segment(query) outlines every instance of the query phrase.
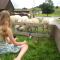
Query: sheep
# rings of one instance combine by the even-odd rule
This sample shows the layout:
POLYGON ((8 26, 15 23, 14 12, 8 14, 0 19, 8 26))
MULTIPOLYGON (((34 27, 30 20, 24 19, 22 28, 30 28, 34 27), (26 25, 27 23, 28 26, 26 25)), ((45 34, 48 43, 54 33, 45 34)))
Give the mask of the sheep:
POLYGON ((22 21, 20 22, 24 23, 28 23, 29 22, 29 18, 27 16, 23 16, 21 17, 22 21))
POLYGON ((24 31, 26 26, 24 25, 20 26, 18 26, 15 28, 19 31, 24 31))
POLYGON ((36 18, 33 18, 29 19, 27 23, 29 24, 27 26, 28 30, 32 30, 32 28, 35 28, 35 30, 38 30, 38 25, 40 22, 38 21, 40 20, 36 18))
POLYGON ((24 20, 28 20, 29 18, 26 16, 22 16, 23 21, 24 20))
POLYGON ((22 22, 27 25, 25 25, 26 27, 25 26, 26 30, 32 30, 32 28, 35 28, 35 30, 38 29, 39 20, 37 18, 25 19, 23 18, 21 19, 25 21, 21 21, 22 24, 22 22))
POLYGON ((19 20, 21 23, 21 16, 19 15, 13 15, 11 16, 10 17, 11 21, 14 23, 18 22, 19 20))
MULTIPOLYGON (((12 25, 12 27, 15 31, 15 28, 17 28, 16 22, 17 24, 18 20, 21 21, 18 19, 21 19, 21 16, 19 15, 11 15, 10 17, 12 25)), ((19 25, 18 24, 18 26, 19 26, 19 25)))
POLYGON ((19 26, 20 25, 15 25, 15 28, 18 28, 19 26))
POLYGON ((46 28, 48 30, 49 21, 48 20, 50 19, 45 18, 43 19, 41 25, 42 23, 43 32, 46 28))
MULTIPOLYGON (((22 16, 22 17, 18 15, 14 15, 10 16, 11 19, 13 24, 15 25, 17 23, 18 24, 19 22, 19 26, 22 26, 23 24, 27 24, 25 25, 32 28, 33 27, 35 27, 36 29, 37 25, 38 23, 39 25, 39 20, 36 18, 32 18, 30 19, 26 16, 22 16)), ((21 28, 22 27, 20 27, 20 28, 21 28)))
POLYGON ((32 19, 32 23, 37 23, 38 25, 39 21, 37 18, 32 18, 31 21, 32 19))
POLYGON ((14 15, 10 16, 10 17, 13 23, 19 22, 24 23, 39 23, 39 20, 36 18, 32 18, 30 19, 26 16, 22 16, 22 17, 18 15, 14 15))

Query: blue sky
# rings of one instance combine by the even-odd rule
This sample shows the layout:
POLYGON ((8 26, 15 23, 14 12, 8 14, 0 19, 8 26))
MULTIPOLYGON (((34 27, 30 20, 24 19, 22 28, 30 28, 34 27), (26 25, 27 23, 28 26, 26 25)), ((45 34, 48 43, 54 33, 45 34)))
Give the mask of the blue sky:
MULTIPOLYGON (((11 0, 15 8, 25 8, 23 7, 29 8, 33 8, 31 7, 37 6, 43 3, 44 2, 46 1, 44 0, 11 0), (33 2, 34 2, 34 3, 33 4, 33 2)), ((52 0, 55 6, 60 6, 60 0, 52 0)))

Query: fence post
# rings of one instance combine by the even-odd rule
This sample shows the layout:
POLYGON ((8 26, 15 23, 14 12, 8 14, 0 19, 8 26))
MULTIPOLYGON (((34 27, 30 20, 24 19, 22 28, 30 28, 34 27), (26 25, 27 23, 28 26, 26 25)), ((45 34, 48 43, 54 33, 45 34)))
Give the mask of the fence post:
POLYGON ((54 39, 55 39, 55 35, 56 29, 56 25, 50 25, 50 31, 51 29, 50 33, 50 37, 54 39))

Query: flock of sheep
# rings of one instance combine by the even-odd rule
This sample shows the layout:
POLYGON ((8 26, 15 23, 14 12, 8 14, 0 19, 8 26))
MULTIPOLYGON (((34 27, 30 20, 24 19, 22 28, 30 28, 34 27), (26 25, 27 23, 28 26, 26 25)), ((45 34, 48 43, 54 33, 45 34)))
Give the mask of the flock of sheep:
POLYGON ((26 16, 22 16, 22 17, 19 15, 12 15, 11 17, 10 15, 12 22, 16 22, 27 23, 31 23, 38 24, 39 22, 40 21, 36 18, 32 18, 30 19, 26 16))
POLYGON ((25 29, 30 30, 33 28, 38 29, 38 27, 42 25, 44 29, 46 26, 47 28, 48 23, 49 22, 43 19, 42 21, 42 19, 34 18, 29 18, 26 16, 22 16, 22 17, 19 15, 13 15, 9 17, 11 18, 11 20, 14 25, 15 28, 21 30, 27 30, 25 29))
POLYGON ((10 16, 11 20, 15 27, 16 28, 20 29, 18 30, 30 29, 33 27, 38 27, 39 22, 40 23, 39 19, 35 18, 30 18, 30 19, 26 16, 22 16, 22 17, 19 15, 14 15, 10 16))

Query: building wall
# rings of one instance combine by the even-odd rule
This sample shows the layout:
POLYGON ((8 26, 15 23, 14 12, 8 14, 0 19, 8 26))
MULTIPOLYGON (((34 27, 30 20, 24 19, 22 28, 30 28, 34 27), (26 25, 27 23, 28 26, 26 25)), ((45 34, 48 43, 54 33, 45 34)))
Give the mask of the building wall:
POLYGON ((11 12, 15 11, 14 10, 14 8, 10 0, 9 1, 5 9, 10 11, 11 12))
POLYGON ((9 0, 8 4, 5 5, 7 6, 2 9, 2 8, 1 6, 0 13, 2 10, 9 10, 11 12, 15 11, 14 10, 14 8, 10 0, 9 0))

